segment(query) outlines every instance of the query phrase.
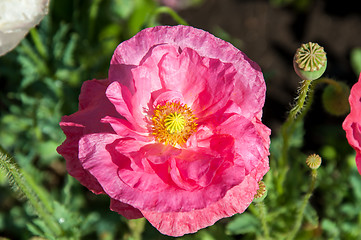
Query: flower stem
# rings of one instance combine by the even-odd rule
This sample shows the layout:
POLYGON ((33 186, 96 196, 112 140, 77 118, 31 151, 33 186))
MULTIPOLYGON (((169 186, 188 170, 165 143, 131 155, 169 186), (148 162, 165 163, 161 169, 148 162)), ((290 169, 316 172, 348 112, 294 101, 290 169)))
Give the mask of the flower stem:
POLYGON ((90 7, 89 16, 88 33, 89 40, 90 39, 92 39, 94 32, 94 28, 96 19, 98 14, 99 6, 101 2, 101 0, 93 0, 92 3, 90 7))
POLYGON ((165 13, 170 15, 173 19, 175 21, 179 24, 184 25, 188 25, 188 24, 183 18, 178 15, 176 11, 175 11, 171 8, 166 6, 163 6, 159 7, 155 10, 154 15, 155 19, 158 15, 165 13))
POLYGON ((280 167, 284 167, 287 163, 287 156, 289 144, 289 138, 292 134, 294 128, 294 124, 297 117, 302 111, 304 107, 309 88, 311 84, 311 80, 303 80, 302 85, 299 91, 299 95, 296 97, 297 101, 295 105, 291 110, 287 119, 285 123, 283 124, 282 129, 283 144, 282 153, 280 161, 280 167))
POLYGON ((33 41, 35 45, 35 46, 39 53, 42 58, 46 59, 47 57, 47 52, 45 47, 42 41, 36 28, 32 28, 30 31, 30 34, 33 41))
POLYGON ((306 207, 309 202, 310 197, 312 196, 313 190, 314 190, 317 178, 317 169, 312 169, 311 176, 311 183, 308 191, 304 197, 302 203, 302 204, 298 212, 294 226, 292 230, 288 236, 287 240, 291 240, 294 239, 299 230, 301 226, 304 215, 304 212, 306 207))
POLYGON ((267 239, 266 240, 270 239, 270 234, 266 219, 267 211, 266 207, 263 201, 256 203, 256 205, 258 209, 259 213, 259 217, 261 221, 263 233, 264 235, 263 239, 267 239))
POLYGON ((337 91, 341 92, 342 91, 342 87, 339 82, 336 81, 330 78, 322 77, 324 78, 321 78, 317 81, 321 83, 326 83, 333 86, 337 89, 337 91))
POLYGON ((278 178, 277 189, 280 194, 282 194, 283 190, 282 186, 287 174, 289 166, 288 165, 288 161, 289 139, 295 130, 296 122, 302 120, 305 115, 308 111, 313 101, 313 96, 314 88, 318 82, 317 80, 304 80, 300 83, 302 84, 298 92, 300 94, 296 98, 296 104, 291 110, 285 122, 282 126, 281 130, 283 142, 282 146, 281 155, 279 162, 278 168, 280 173, 278 178))
POLYGON ((26 178, 25 178, 16 164, 6 151, 0 146, 0 169, 6 173, 8 177, 9 181, 14 188, 24 195, 35 210, 37 214, 47 225, 52 232, 54 238, 61 235, 62 231, 61 227, 59 225, 49 212, 48 209, 50 205, 44 203, 40 197, 36 194, 36 190, 32 189, 32 184, 28 183, 26 178))

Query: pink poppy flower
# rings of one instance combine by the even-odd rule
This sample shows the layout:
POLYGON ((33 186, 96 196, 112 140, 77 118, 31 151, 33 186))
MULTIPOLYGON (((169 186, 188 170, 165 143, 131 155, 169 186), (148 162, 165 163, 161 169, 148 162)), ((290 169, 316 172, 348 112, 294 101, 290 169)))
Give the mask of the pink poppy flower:
POLYGON ((350 95, 349 100, 351 111, 344 121, 342 126, 346 133, 346 137, 349 143, 356 151, 356 164, 359 172, 361 175, 361 74, 360 74, 358 82, 352 87, 350 95))
POLYGON ((266 86, 259 66, 230 44, 204 31, 186 26, 161 26, 146 29, 117 47, 111 60, 108 79, 102 80, 93 80, 84 82, 79 99, 79 110, 72 115, 63 117, 60 125, 66 136, 64 143, 57 150, 66 159, 68 172, 93 192, 107 194, 111 199, 110 208, 129 219, 144 217, 163 234, 178 236, 193 232, 213 224, 219 219, 243 212, 253 200, 258 188, 258 183, 269 169, 268 154, 270 130, 261 122, 262 108, 264 104, 266 86))

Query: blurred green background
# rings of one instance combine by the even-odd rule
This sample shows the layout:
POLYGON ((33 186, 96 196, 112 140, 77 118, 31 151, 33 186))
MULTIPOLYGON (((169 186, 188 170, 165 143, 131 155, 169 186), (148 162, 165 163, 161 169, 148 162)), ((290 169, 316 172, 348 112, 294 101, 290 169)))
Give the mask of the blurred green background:
MULTIPOLYGON (((64 231, 63 239, 173 239, 162 235, 147 222, 142 230, 142 221, 128 221, 123 217, 109 210, 109 198, 105 196, 96 196, 67 175, 64 159, 56 153, 56 148, 65 138, 58 124, 62 116, 77 112, 78 98, 83 81, 95 78, 106 78, 110 60, 116 46, 144 28, 162 24, 185 24, 204 29, 221 38, 232 43, 260 65, 263 70, 268 89, 263 122, 272 129, 271 160, 271 171, 264 177, 269 193, 264 203, 268 210, 267 221, 272 239, 285 239, 292 226, 302 198, 310 185, 309 171, 304 163, 307 155, 316 152, 324 158, 311 203, 306 208, 301 230, 295 239, 361 239, 361 177, 358 173, 354 161, 354 152, 348 144, 341 126, 344 117, 332 116, 323 110, 321 101, 322 87, 316 89, 314 103, 304 121, 300 121, 290 141, 290 157, 289 174, 282 193, 278 192, 275 178, 277 170, 273 168, 279 156, 282 142, 279 136, 280 127, 286 116, 296 92, 299 80, 293 71, 292 56, 302 42, 317 41, 325 48, 329 60, 326 76, 345 82, 350 86, 356 81, 361 68, 361 15, 348 0, 342 2, 314 0, 267 0, 263 1, 229 0, 183 0, 175 1, 135 0, 51 0, 49 13, 37 27, 33 29, 15 50, 0 58, 0 146, 15 158, 26 179, 37 187, 40 195, 49 200, 54 216, 64 231)), ((34 210, 9 182, 4 171, 0 173, 0 239, 40 239, 33 236, 49 237, 47 223, 36 217, 34 210)), ((213 226, 180 239, 262 239, 260 209, 252 203, 247 212, 220 221, 213 226)))

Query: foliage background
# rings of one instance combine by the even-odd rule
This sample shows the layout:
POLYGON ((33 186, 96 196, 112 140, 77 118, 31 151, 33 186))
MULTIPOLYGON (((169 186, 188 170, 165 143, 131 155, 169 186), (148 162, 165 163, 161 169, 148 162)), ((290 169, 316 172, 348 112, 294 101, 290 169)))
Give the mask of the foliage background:
MULTIPOLYGON (((289 173, 282 187, 277 186, 277 161, 282 143, 279 134, 281 125, 285 120, 296 93, 299 80, 293 71, 292 60, 294 52, 301 43, 315 41, 324 46, 328 56, 328 68, 324 76, 343 81, 351 86, 356 81, 361 69, 361 15, 349 0, 340 1, 312 0, 266 0, 262 1, 232 0, 181 0, 182 6, 173 6, 176 12, 192 26, 204 29, 230 42, 243 51, 263 69, 268 89, 264 114, 264 123, 272 129, 271 168, 265 179, 269 193, 264 203, 267 209, 266 222, 274 239, 284 239, 292 227, 303 196, 310 184, 309 171, 304 163, 307 155, 315 152, 322 156, 323 161, 311 202, 307 205, 302 226, 296 239, 361 239, 361 178, 355 167, 353 150, 348 145, 341 125, 345 116, 333 117, 323 110, 321 98, 323 86, 316 87, 314 102, 304 121, 299 122, 290 142, 289 173)), ((65 162, 54 150, 65 138, 58 124, 61 117, 77 111, 77 100, 82 82, 94 78, 106 78, 110 59, 114 50, 119 43, 131 37, 143 28, 161 24, 178 24, 183 22, 175 13, 155 0, 52 0, 48 14, 37 28, 33 29, 15 50, 0 58, 0 146, 13 156, 27 181, 38 189, 38 194, 48 201, 54 217, 63 230, 62 237, 68 239, 173 239, 162 235, 147 222, 143 228, 142 220, 128 221, 123 217, 109 210, 109 199, 105 196, 96 196, 66 174, 65 162)), ((28 239, 36 237, 51 238, 47 223, 37 217, 34 210, 11 184, 4 171, 0 173, 0 238, 19 239, 28 239)), ((263 238, 260 207, 252 203, 245 213, 221 220, 213 226, 180 239, 248 239, 263 238)))

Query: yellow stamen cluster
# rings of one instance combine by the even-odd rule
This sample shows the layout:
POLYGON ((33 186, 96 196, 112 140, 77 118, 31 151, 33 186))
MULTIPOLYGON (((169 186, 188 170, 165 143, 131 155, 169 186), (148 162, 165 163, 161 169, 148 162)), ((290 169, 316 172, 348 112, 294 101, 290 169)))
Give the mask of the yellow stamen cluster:
POLYGON ((195 122, 196 118, 193 114, 191 109, 185 104, 182 104, 178 102, 167 102, 164 104, 160 104, 155 108, 154 113, 152 119, 152 133, 155 137, 158 142, 175 146, 184 144, 191 135, 196 129, 197 125, 195 122))

